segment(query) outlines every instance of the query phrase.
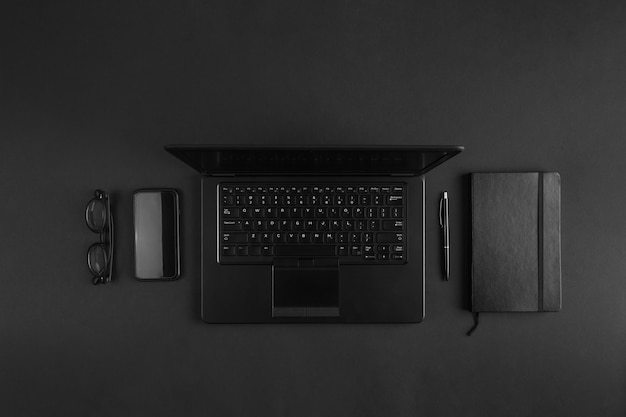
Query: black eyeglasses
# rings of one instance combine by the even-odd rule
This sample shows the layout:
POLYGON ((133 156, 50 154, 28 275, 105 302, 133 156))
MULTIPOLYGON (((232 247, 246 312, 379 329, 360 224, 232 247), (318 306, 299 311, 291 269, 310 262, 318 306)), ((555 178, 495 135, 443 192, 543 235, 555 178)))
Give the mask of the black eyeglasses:
POLYGON ((87 259, 88 266, 93 276, 92 282, 94 285, 99 284, 104 284, 111 281, 112 277, 114 245, 113 219, 111 208, 111 202, 108 194, 101 190, 95 190, 95 197, 87 203, 85 214, 86 223, 90 230, 100 235, 100 241, 93 244, 88 248, 87 259))

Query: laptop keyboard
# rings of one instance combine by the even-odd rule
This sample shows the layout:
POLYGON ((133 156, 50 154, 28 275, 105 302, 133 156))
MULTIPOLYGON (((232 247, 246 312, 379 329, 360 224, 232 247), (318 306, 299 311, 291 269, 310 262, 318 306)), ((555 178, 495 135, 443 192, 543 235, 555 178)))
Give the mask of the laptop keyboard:
POLYGON ((259 183, 223 183, 218 186, 219 218, 219 263, 224 264, 249 264, 272 263, 273 257, 280 256, 314 257, 337 256, 343 264, 401 264, 406 262, 407 245, 406 236, 407 232, 406 187, 404 183, 295 184, 259 183))

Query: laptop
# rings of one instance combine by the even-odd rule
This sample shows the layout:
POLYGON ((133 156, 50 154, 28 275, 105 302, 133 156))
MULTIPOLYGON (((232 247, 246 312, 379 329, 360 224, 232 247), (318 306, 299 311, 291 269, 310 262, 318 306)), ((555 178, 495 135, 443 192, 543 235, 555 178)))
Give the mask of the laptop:
POLYGON ((291 323, 295 322, 352 323, 420 323, 425 317, 425 251, 424 230, 425 208, 425 174, 462 151, 462 146, 377 146, 359 147, 303 146, 231 146, 167 145, 165 149, 201 174, 201 320, 210 323, 291 323))

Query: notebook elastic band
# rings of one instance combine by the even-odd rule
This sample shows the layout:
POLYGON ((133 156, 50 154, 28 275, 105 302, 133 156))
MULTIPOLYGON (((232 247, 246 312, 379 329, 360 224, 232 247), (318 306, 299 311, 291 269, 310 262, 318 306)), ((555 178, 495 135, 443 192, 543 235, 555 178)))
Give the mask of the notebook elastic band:
POLYGON ((473 312, 473 314, 474 326, 467 332, 467 336, 471 336, 477 328, 479 324, 479 313, 477 312, 473 312))
POLYGON ((543 216, 544 210, 544 177, 542 172, 540 172, 538 178, 538 223, 537 227, 538 261, 538 312, 544 311, 544 262, 543 258, 544 252, 544 220, 543 216))

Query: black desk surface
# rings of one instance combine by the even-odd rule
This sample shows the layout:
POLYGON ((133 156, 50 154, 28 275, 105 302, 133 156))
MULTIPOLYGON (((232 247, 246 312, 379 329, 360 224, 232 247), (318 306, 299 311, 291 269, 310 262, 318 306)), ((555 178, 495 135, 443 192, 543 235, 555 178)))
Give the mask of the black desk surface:
POLYGON ((1 14, 0 167, 0 273, 0 407, 5 415, 63 415, 452 416, 624 416, 626 412, 626 227, 624 181, 626 174, 626 10, 584 2, 534 2, 530 5, 465 2, 255 2, 161 1, 145 2, 50 2, 44 7, 25 2, 1 14), (206 325, 199 320, 199 180, 195 173, 161 149, 167 143, 335 144, 462 144, 467 151, 427 175, 427 318, 420 325, 206 325), (486 314, 473 337, 464 335, 472 323, 469 305, 468 185, 463 175, 473 171, 520 171, 558 171, 562 177, 562 246, 563 310, 555 314, 486 314), (178 282, 144 283, 132 279, 132 191, 142 187, 175 187, 182 193, 183 273, 178 282), (84 206, 97 186, 111 191, 115 200, 117 244, 115 281, 110 285, 93 287, 85 263, 86 249, 96 237, 84 226, 84 206), (438 195, 449 190, 451 204, 452 278, 443 282, 439 267, 438 195))

